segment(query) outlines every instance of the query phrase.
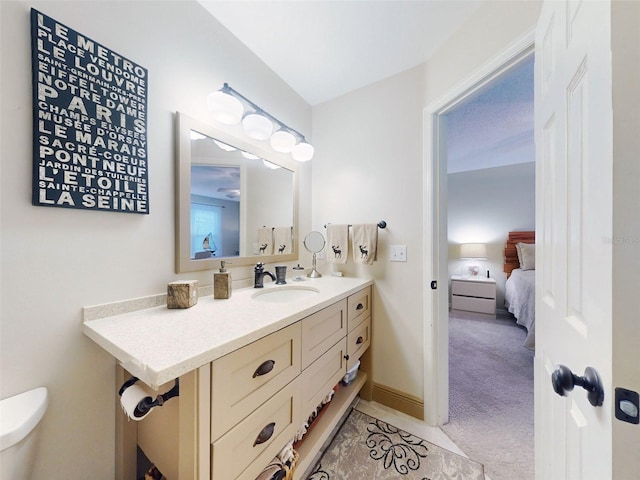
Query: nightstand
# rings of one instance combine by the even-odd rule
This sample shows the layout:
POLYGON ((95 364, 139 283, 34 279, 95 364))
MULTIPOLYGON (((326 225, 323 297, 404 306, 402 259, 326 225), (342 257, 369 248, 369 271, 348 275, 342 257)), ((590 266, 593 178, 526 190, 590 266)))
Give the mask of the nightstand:
POLYGON ((451 276, 451 295, 452 293, 451 307, 452 311, 459 311, 474 312, 492 316, 494 319, 496 314, 496 281, 492 278, 480 277, 474 278, 458 276, 451 276))

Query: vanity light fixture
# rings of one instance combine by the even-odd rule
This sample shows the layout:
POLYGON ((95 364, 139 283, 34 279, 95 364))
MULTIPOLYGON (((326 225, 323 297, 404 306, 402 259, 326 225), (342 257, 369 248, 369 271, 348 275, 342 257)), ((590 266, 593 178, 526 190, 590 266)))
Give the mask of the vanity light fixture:
POLYGON ((241 102, 236 98, 222 91, 217 91, 208 95, 207 100, 208 107, 212 114, 214 119, 219 122, 228 125, 235 125, 239 124, 243 117, 244 108, 241 102))
POLYGON ((245 151, 241 151, 241 155, 245 158, 252 160, 259 160, 257 159, 261 158, 253 154, 249 153, 245 151))
POLYGON ((284 153, 290 153, 296 145, 296 138, 290 133, 286 130, 277 130, 270 138, 270 143, 273 149, 279 152, 284 153))
POLYGON ((270 169, 274 169, 273 170, 282 168, 280 166, 263 159, 262 161, 264 166, 270 169))
POLYGON ((237 150, 236 148, 231 146, 227 144, 214 139, 214 143, 221 149, 225 151, 230 152, 237 150))
POLYGON ((194 130, 191 130, 190 133, 190 139, 193 140, 202 140, 206 138, 206 136, 194 130))
POLYGON ((265 140, 269 139, 273 131, 273 125, 269 119, 260 114, 255 113, 247 115, 243 118, 242 123, 244 132, 251 138, 259 140, 265 140))
POLYGON ((310 161, 314 154, 314 147, 309 144, 301 133, 289 127, 235 90, 225 82, 221 89, 208 95, 207 100, 208 106, 215 120, 228 125, 235 125, 242 122, 244 132, 251 138, 259 140, 270 140, 271 147, 276 151, 282 153, 291 153, 293 159, 300 162, 310 161))
POLYGON ((304 141, 299 142, 293 149, 292 154, 293 159, 299 162, 305 162, 311 160, 314 154, 314 147, 304 141))

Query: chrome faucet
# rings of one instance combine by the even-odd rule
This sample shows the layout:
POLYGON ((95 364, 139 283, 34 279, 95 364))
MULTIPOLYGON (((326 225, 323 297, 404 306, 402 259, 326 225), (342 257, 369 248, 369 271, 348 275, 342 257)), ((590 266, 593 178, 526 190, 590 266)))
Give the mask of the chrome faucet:
POLYGON ((255 266, 254 271, 255 275, 254 280, 254 288, 264 288, 263 282, 264 276, 267 275, 273 280, 271 281, 276 281, 276 277, 270 272, 264 270, 264 263, 259 263, 255 266))

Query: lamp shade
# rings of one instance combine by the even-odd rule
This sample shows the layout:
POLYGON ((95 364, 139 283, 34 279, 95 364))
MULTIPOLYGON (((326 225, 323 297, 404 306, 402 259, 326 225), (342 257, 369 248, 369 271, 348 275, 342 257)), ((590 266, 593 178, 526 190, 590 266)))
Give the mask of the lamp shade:
POLYGON ((267 140, 271 135, 273 131, 273 125, 271 121, 263 115, 257 114, 249 114, 242 119, 243 128, 246 134, 250 137, 259 140, 267 140))
POLYGON ((284 153, 288 153, 292 151, 296 143, 296 138, 292 134, 285 130, 279 130, 272 134, 270 139, 270 143, 273 149, 279 152, 284 153))
POLYGON ((300 142, 293 148, 292 155, 293 159, 299 162, 305 162, 311 160, 314 154, 314 147, 306 142, 300 142))
POLYGON ((207 100, 208 108, 212 114, 214 120, 227 125, 237 125, 242 119, 244 108, 241 102, 236 98, 221 91, 217 91, 208 95, 207 100))
POLYGON ((460 258, 473 258, 478 259, 487 257, 486 244, 482 243, 467 243, 460 245, 460 258))

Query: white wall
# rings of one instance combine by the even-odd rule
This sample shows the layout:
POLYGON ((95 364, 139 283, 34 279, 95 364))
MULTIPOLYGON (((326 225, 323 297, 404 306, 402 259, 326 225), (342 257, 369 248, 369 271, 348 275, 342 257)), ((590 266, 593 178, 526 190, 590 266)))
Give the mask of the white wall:
MULTIPOLYGON (((1 181, 1 398, 42 385, 48 388, 52 399, 42 425, 42 436, 33 478, 68 479, 114 479, 115 381, 115 360, 81 333, 81 307, 165 292, 167 282, 181 278, 196 278, 203 285, 211 284, 211 272, 183 275, 174 274, 174 112, 179 111, 206 121, 206 95, 226 82, 280 119, 309 135, 312 109, 194 1, 28 1, 4 1, 0 2, 1 40, 1 145, 0 149, 1 181), (29 10, 31 6, 149 69, 148 115, 150 215, 139 215, 31 206, 32 170, 30 24, 29 10)), ((310 165, 302 165, 301 232, 308 231, 310 223, 310 165)), ((250 268, 232 270, 234 279, 250 276, 250 268)))
POLYGON ((421 282, 422 260, 422 227, 420 217, 422 199, 421 122, 425 77, 424 67, 418 67, 313 109, 314 137, 317 148, 313 168, 313 226, 324 233, 323 225, 330 223, 374 223, 385 219, 388 228, 379 231, 378 260, 373 266, 356 265, 350 260, 341 270, 350 274, 372 275, 375 279, 373 342, 374 381, 421 398, 422 366, 421 282), (395 244, 407 245, 407 263, 389 262, 388 247, 395 244))
POLYGON ((423 231, 423 109, 463 80, 509 44, 534 26, 539 12, 540 2, 486 2, 431 60, 425 64, 313 108, 313 129, 316 152, 313 167, 313 227, 320 230, 325 223, 349 223, 374 222, 383 219, 388 222, 388 229, 380 232, 381 254, 376 265, 357 267, 350 263, 343 270, 351 274, 369 274, 375 278, 373 341, 373 381, 419 399, 423 398, 423 331, 424 308, 422 300, 424 288, 422 271, 424 260, 422 247, 423 231), (389 263, 387 248, 394 243, 407 245, 407 263, 389 263))
POLYGON ((506 277, 503 271, 504 259, 504 246, 509 231, 535 230, 535 162, 450 174, 448 176, 448 226, 449 248, 449 275, 463 275, 469 260, 460 260, 460 243, 487 243, 487 260, 478 261, 481 276, 486 276, 486 270, 490 270, 491 277, 496 279, 497 295, 497 309, 504 309, 504 292, 506 277))

